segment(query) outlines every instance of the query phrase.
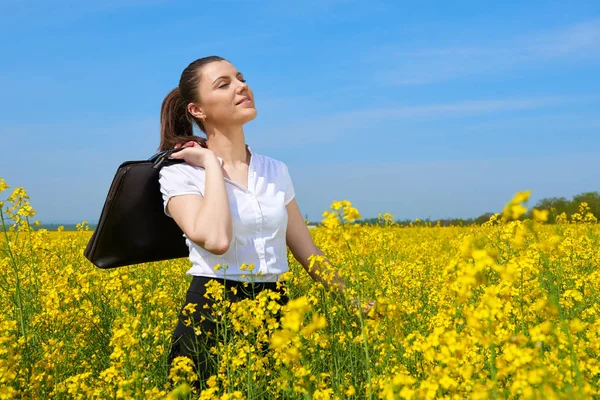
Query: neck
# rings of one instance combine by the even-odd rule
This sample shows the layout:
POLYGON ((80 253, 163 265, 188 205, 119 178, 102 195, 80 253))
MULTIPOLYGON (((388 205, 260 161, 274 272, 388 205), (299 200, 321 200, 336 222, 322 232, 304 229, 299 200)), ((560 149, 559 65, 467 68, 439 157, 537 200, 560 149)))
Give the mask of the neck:
POLYGON ((226 164, 232 166, 239 164, 245 164, 249 162, 249 153, 245 141, 244 131, 242 126, 234 128, 223 129, 217 128, 207 129, 207 147, 223 160, 224 165, 226 164))

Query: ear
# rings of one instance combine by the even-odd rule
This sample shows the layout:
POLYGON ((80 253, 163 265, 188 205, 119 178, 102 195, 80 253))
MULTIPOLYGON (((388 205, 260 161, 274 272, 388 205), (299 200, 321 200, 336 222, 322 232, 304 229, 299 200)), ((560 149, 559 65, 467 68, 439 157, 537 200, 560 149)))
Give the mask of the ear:
POLYGON ((206 118, 206 116, 202 109, 194 103, 189 103, 187 108, 189 113, 196 118, 201 120, 206 118))

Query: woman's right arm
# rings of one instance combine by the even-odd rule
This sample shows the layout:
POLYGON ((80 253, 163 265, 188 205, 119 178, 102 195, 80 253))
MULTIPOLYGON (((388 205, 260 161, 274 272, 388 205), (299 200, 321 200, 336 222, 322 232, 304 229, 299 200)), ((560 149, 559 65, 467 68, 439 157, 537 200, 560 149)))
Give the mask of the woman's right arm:
POLYGON ((169 199, 167 206, 169 212, 177 224, 189 239, 206 250, 214 254, 221 255, 228 251, 232 238, 232 219, 223 174, 219 160, 214 154, 202 154, 202 161, 198 162, 199 153, 196 149, 186 149, 174 154, 171 157, 184 158, 189 164, 196 165, 203 164, 205 171, 205 184, 204 197, 196 194, 190 194, 175 196, 169 199))

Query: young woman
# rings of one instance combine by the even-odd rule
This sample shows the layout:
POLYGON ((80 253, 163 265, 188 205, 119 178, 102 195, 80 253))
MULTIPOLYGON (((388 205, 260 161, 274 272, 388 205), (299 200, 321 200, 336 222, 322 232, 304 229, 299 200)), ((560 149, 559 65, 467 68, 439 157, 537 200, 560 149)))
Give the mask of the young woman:
MULTIPOLYGON (((185 147, 171 156, 187 162, 162 167, 159 180, 163 197, 165 213, 173 218, 183 232, 190 251, 191 268, 186 272, 193 277, 185 302, 198 304, 193 317, 195 325, 200 325, 203 332, 212 332, 216 327, 207 319, 200 318, 207 300, 204 296, 206 283, 216 279, 230 289, 235 286, 237 290, 229 291, 229 299, 233 301, 252 296, 265 289, 277 290, 276 283, 281 275, 288 270, 286 244, 290 249, 296 260, 308 270, 310 256, 314 254, 325 256, 314 243, 297 204, 292 180, 285 163, 252 151, 245 141, 243 126, 257 116, 254 96, 243 75, 230 62, 220 57, 213 56, 194 60, 182 73, 178 87, 172 90, 164 99, 161 110, 161 137, 160 150, 185 147), (242 268, 242 263, 255 265, 252 277, 242 268), (193 124, 206 134, 206 138, 194 136, 193 124), (243 290, 242 282, 254 281, 253 290, 243 290), (217 263, 228 267, 215 270, 217 263)), ((192 327, 184 324, 184 317, 180 311, 179 322, 174 332, 169 365, 176 356, 188 356, 194 361, 201 380, 205 380, 216 371, 211 358, 205 351, 198 351, 194 344, 197 339, 192 327)), ((324 266, 317 265, 309 273, 313 279, 328 285, 321 277, 324 266)), ((334 282, 342 290, 345 283, 335 275, 334 282)), ((282 304, 288 300, 283 296, 282 304)))

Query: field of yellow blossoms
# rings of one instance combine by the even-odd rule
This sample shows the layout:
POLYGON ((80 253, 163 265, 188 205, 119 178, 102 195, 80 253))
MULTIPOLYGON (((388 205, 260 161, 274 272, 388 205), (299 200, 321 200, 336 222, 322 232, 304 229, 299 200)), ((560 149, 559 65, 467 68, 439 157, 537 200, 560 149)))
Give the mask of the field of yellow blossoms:
POLYGON ((291 270, 285 284, 291 300, 283 309, 276 303, 277 293, 264 291, 255 299, 227 305, 220 284, 208 288, 215 301, 214 318, 219 321, 223 340, 213 352, 220 362, 220 371, 199 394, 190 384, 195 378, 187 358, 180 358, 170 374, 165 363, 172 333, 188 287, 187 258, 107 270, 96 269, 82 254, 91 233, 86 223, 79 224, 77 232, 33 230, 35 212, 23 187, 12 189, 0 178, 2 228, 0 246, 0 398, 101 398, 342 399, 522 398, 543 399, 599 398, 600 390, 600 228, 584 203, 577 214, 562 218, 557 225, 545 225, 546 212, 534 210, 532 219, 521 220, 529 192, 518 192, 502 211, 481 227, 430 227, 418 221, 407 227, 397 226, 390 214, 380 215, 381 227, 353 223, 361 214, 347 201, 334 202, 324 214, 323 226, 310 231, 316 243, 350 286, 347 297, 336 296, 314 282, 289 253, 291 270), (356 296, 362 301, 377 301, 366 316, 346 300, 356 296))

